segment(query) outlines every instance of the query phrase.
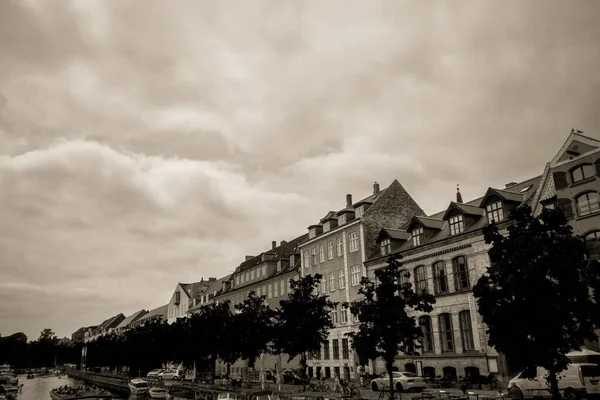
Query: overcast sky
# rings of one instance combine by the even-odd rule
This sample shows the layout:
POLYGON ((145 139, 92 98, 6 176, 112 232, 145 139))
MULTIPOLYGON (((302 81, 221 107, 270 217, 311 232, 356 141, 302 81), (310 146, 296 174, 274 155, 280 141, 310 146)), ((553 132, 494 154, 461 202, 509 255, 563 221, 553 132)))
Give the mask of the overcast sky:
POLYGON ((178 281, 187 282, 230 273, 246 256, 268 249, 272 240, 288 240, 302 234, 330 210, 344 207, 346 192, 359 198, 370 194, 374 180, 385 186, 397 178, 427 213, 442 211, 453 200, 457 182, 466 201, 482 195, 487 188, 540 175, 574 126, 592 137, 600 137, 599 1, 325 1, 186 1, 0 0, 0 335, 23 331, 33 340, 43 328, 53 328, 60 337, 114 315, 157 307, 168 301, 178 281))

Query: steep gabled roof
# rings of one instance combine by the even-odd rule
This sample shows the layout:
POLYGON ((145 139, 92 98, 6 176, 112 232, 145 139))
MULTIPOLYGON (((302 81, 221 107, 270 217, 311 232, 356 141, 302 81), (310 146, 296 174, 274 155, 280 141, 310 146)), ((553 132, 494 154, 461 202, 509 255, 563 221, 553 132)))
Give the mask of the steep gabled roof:
POLYGON ((240 272, 263 263, 263 254, 268 254, 274 256, 268 260, 271 261, 276 261, 280 259, 289 259, 290 254, 297 254, 297 249, 298 245, 304 241, 308 236, 308 234, 304 234, 291 240, 288 242, 284 242, 278 246, 273 249, 267 250, 254 257, 249 260, 243 262, 236 268, 236 272, 240 272))
POLYGON ((484 195, 481 200, 478 206, 483 208, 488 197, 493 196, 498 196, 501 200, 506 201, 517 203, 522 203, 524 198, 524 194, 510 190, 495 189, 491 187, 489 187, 484 195))
POLYGON ((463 204, 454 202, 451 202, 444 214, 442 218, 443 220, 447 220, 451 211, 456 210, 463 214, 475 216, 479 217, 484 215, 484 210, 476 206, 471 205, 467 204, 463 204))
POLYGON ((567 138, 563 145, 558 152, 553 158, 549 164, 553 165, 566 159, 569 157, 568 152, 576 147, 578 152, 582 155, 596 150, 600 147, 600 140, 589 137, 582 134, 584 132, 578 132, 572 131, 567 138))
POLYGON ((133 322, 138 319, 142 316, 146 314, 148 312, 147 311, 143 309, 136 312, 122 320, 116 328, 119 329, 124 328, 132 322, 133 322))
POLYGON ((413 225, 417 224, 426 228, 440 230, 444 226, 444 221, 438 218, 434 218, 422 216, 413 216, 411 219, 404 227, 406 230, 410 230, 413 225))
POLYGON ((384 238, 388 238, 394 240, 408 240, 411 236, 411 234, 405 231, 400 229, 388 228, 382 228, 379 233, 378 238, 380 240, 384 238))

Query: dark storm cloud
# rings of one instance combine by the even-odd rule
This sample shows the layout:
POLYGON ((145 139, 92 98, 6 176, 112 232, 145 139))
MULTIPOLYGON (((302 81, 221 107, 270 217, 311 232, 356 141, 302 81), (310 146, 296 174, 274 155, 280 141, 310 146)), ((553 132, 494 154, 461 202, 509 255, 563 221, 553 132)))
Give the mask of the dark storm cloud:
POLYGON ((84 325, 97 323, 118 312, 128 313, 167 302, 175 282, 228 274, 248 254, 257 254, 276 241, 293 239, 330 210, 343 207, 346 192, 361 197, 370 193, 373 180, 385 185, 397 178, 428 213, 440 211, 453 199, 458 182, 465 199, 480 197, 486 188, 539 175, 574 126, 597 138, 600 122, 597 110, 599 102, 598 2, 472 1, 435 2, 401 1, 312 1, 289 3, 256 0, 251 2, 137 1, 126 2, 25 0, 0 2, 0 247, 0 294, 10 300, 0 307, 1 334, 22 330, 35 337, 47 326, 64 336, 84 325), (52 314, 60 304, 62 315, 52 314))

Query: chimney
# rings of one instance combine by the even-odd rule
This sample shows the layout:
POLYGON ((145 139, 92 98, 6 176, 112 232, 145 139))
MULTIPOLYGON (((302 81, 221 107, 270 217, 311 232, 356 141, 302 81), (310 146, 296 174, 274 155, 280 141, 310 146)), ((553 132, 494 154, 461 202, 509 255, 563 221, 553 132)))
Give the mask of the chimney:
POLYGON ((380 185, 376 182, 374 182, 373 187, 373 194, 375 195, 379 193, 380 191, 380 185))
POLYGON ((509 189, 507 188, 517 185, 517 182, 509 182, 511 183, 507 183, 505 186, 505 189, 509 189))
POLYGON ((284 240, 282 240, 280 245, 282 246, 288 242, 284 240))
POLYGON ((245 261, 248 261, 252 259, 253 258, 255 257, 251 255, 246 255, 245 257, 245 261))
POLYGON ((272 241, 272 249, 275 249, 277 247, 277 243, 276 241, 272 241))
POLYGON ((352 194, 347 194, 346 196, 346 200, 347 206, 352 206, 352 194))

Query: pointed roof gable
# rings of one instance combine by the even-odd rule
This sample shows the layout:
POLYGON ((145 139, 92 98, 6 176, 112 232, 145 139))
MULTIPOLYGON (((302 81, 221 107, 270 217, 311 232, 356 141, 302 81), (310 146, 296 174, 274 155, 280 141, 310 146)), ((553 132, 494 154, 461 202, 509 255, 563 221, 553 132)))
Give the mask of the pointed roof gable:
POLYGON ((480 217, 484 215, 484 210, 476 206, 465 204, 460 204, 455 202, 451 202, 443 215, 442 220, 447 220, 450 212, 453 210, 458 210, 460 213, 480 217))
POLYGON ((421 216, 413 216, 409 222, 405 226, 407 231, 411 231, 415 224, 423 227, 425 228, 440 230, 444 226, 444 221, 439 219, 429 217, 421 216))
POLYGON ((571 155, 570 152, 578 153, 580 155, 593 151, 600 148, 600 140, 595 139, 584 135, 578 132, 572 131, 567 138, 565 142, 553 159, 551 160, 551 164, 554 165, 562 161, 570 159, 571 155))
POLYGON ((131 323, 138 319, 142 316, 147 313, 147 311, 142 309, 136 312, 122 320, 120 324, 116 327, 117 329, 124 328, 131 323))
POLYGON ((517 192, 498 189, 496 189, 489 187, 483 197, 479 203, 478 207, 482 208, 486 205, 486 201, 489 197, 494 195, 500 198, 501 200, 509 202, 519 203, 519 204, 523 202, 523 194, 517 192))
POLYGON ((333 211, 329 211, 324 218, 321 219, 320 222, 322 224, 328 221, 337 219, 336 216, 337 213, 333 211))
MULTIPOLYGON (((376 203, 388 193, 393 194, 395 199, 394 201, 400 203, 405 207, 409 207, 417 212, 417 214, 426 215, 422 209, 397 179, 394 179, 388 187, 366 198, 373 201, 373 206, 368 208, 365 212, 365 216, 377 211, 376 203)), ((364 198, 361 202, 364 202, 364 198)))
POLYGON ((378 240, 381 240, 387 238, 394 240, 404 240, 404 241, 408 240, 411 236, 411 234, 405 231, 399 229, 387 228, 382 228, 379 233, 378 238, 378 240))

